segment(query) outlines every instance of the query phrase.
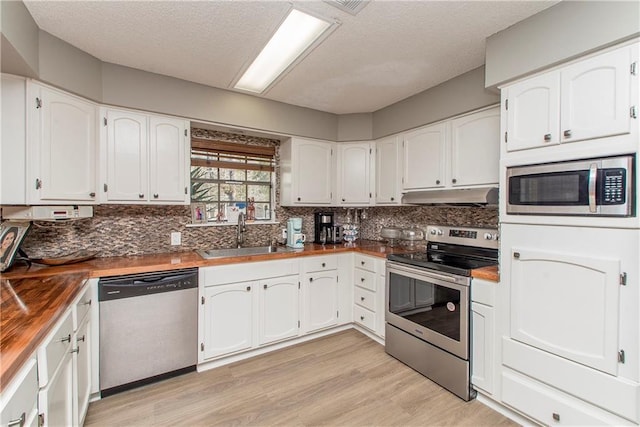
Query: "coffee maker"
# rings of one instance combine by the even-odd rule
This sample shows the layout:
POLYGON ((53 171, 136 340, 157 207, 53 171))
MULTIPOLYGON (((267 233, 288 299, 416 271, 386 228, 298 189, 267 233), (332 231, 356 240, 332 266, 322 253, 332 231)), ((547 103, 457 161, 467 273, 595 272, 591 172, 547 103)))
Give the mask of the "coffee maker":
POLYGON ((314 215, 314 242, 319 244, 330 243, 340 243, 342 239, 341 233, 342 234, 340 226, 335 225, 334 221, 335 213, 333 212, 316 212, 314 215))
POLYGON ((302 218, 290 218, 287 222, 287 246, 293 248, 297 249, 304 248, 305 236, 302 232, 302 218))

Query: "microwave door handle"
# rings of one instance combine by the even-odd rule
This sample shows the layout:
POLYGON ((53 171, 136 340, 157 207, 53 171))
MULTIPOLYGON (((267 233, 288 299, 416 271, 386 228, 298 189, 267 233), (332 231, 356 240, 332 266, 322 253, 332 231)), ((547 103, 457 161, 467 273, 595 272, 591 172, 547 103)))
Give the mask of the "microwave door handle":
POLYGON ((597 212, 596 198, 597 178, 597 172, 598 166, 595 162, 590 165, 589 172, 588 197, 589 197, 589 210, 592 214, 597 212))

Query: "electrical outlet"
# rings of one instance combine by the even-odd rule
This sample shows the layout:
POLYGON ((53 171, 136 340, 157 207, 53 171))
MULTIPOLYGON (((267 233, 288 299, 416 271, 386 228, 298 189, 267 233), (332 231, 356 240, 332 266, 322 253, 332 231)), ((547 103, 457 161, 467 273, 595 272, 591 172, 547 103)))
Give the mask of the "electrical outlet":
POLYGON ((287 230, 283 228, 281 231, 282 233, 281 235, 282 239, 286 239, 287 237, 287 230))
POLYGON ((171 232, 171 245, 181 245, 181 232, 171 232))

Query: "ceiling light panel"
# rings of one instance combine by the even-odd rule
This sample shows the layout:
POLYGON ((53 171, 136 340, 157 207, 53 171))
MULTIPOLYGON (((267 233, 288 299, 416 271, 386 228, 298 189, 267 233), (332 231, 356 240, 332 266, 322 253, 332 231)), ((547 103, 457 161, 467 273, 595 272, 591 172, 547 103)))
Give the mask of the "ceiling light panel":
POLYGON ((293 8, 289 14, 269 41, 249 67, 234 86, 233 88, 261 94, 290 66, 306 51, 331 27, 333 23, 302 12, 293 8))

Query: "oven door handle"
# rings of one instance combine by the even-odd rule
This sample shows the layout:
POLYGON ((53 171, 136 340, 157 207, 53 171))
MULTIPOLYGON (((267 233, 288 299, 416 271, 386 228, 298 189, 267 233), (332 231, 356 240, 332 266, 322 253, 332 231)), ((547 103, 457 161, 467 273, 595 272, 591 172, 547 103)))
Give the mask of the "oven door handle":
POLYGON ((441 274, 437 273, 432 270, 422 269, 418 267, 407 267, 403 265, 399 265, 398 263, 394 263, 388 266, 388 271, 395 271, 408 273, 414 275, 418 277, 425 278, 438 279, 444 282, 452 283, 465 286, 469 286, 469 277, 458 277, 441 274))
POLYGON ((590 165, 589 172, 588 197, 589 197, 589 210, 592 214, 597 212, 596 198, 597 178, 597 174, 598 166, 595 162, 590 165))

